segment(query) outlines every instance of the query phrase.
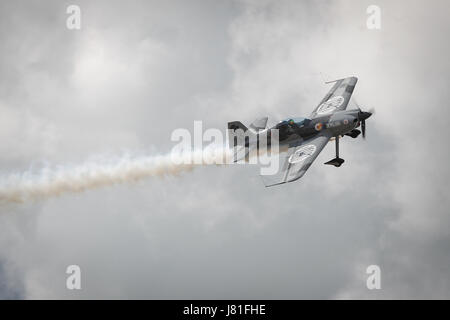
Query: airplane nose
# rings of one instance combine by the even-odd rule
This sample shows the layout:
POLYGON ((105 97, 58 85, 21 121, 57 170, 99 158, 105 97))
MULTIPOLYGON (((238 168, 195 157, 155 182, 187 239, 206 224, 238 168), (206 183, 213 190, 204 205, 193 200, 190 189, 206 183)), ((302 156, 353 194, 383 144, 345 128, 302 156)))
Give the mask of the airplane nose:
POLYGON ((372 114, 371 112, 360 112, 359 115, 360 120, 365 120, 369 118, 372 114))

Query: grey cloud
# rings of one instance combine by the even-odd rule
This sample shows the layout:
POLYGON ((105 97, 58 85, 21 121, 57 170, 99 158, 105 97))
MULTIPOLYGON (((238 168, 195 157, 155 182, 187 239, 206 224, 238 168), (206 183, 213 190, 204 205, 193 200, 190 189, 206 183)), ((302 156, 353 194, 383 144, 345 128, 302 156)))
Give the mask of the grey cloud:
POLYGON ((359 104, 376 108, 376 114, 368 123, 368 141, 343 139, 342 150, 346 163, 338 170, 320 165, 333 156, 333 147, 327 147, 301 181, 276 188, 264 189, 256 168, 239 166, 199 168, 181 176, 147 180, 38 202, 0 208, 0 288, 2 297, 47 298, 382 298, 448 297, 448 235, 447 228, 448 152, 446 127, 449 71, 448 48, 438 36, 440 30, 449 29, 445 14, 448 4, 437 0, 431 6, 423 1, 378 1, 382 11, 382 31, 368 31, 365 27, 367 2, 336 1, 146 2, 81 1, 83 24, 79 33, 65 30, 65 3, 57 2, 36 3, 3 1, 1 11, 0 110, 2 114, 0 142, 2 175, 49 163, 76 163, 97 154, 119 154, 124 150, 149 153, 169 151, 171 130, 180 127, 191 128, 193 120, 202 119, 205 126, 222 128, 228 120, 249 121, 268 114, 272 122, 290 115, 308 115, 326 91, 319 73, 332 77, 355 75, 361 78, 355 91, 359 104), (383 273, 383 291, 369 292, 365 287, 365 266, 379 263, 383 273), (71 263, 82 266, 83 289, 79 292, 65 290, 65 268, 71 263))

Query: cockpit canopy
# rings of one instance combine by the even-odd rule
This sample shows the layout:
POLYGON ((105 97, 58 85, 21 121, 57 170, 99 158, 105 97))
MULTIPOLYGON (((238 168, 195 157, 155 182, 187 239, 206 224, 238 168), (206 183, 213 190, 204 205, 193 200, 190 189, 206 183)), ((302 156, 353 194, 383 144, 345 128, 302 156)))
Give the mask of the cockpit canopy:
POLYGON ((289 118, 281 121, 277 124, 276 128, 279 128, 287 125, 291 126, 296 125, 297 127, 301 127, 308 123, 310 121, 311 121, 310 119, 301 117, 298 117, 294 118, 289 118))

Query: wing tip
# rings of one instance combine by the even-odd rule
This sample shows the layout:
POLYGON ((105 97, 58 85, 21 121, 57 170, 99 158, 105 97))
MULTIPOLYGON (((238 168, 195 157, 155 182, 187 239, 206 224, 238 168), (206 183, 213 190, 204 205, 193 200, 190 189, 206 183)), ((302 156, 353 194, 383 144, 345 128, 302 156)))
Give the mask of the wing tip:
POLYGON ((324 84, 329 84, 334 83, 339 81, 343 81, 348 80, 349 83, 357 84, 356 83, 358 80, 359 79, 355 76, 351 76, 347 77, 334 80, 324 82, 326 83, 324 84))
POLYGON ((281 182, 279 183, 269 184, 265 184, 265 188, 268 188, 284 184, 287 182, 281 182))

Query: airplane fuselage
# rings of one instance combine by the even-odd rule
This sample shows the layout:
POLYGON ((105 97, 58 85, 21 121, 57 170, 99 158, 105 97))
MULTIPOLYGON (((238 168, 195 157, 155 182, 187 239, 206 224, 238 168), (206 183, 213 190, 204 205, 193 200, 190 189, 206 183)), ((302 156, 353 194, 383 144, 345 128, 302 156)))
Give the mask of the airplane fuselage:
MULTIPOLYGON (((280 145, 287 144, 291 144, 297 141, 302 141, 310 139, 318 134, 328 131, 330 137, 342 136, 351 132, 360 125, 360 121, 359 116, 360 110, 350 110, 333 113, 335 114, 326 115, 312 119, 301 118, 302 122, 295 122, 294 120, 290 119, 282 121, 270 129, 279 129, 279 141, 280 145)), ((360 133, 357 129, 356 136, 360 133)))

